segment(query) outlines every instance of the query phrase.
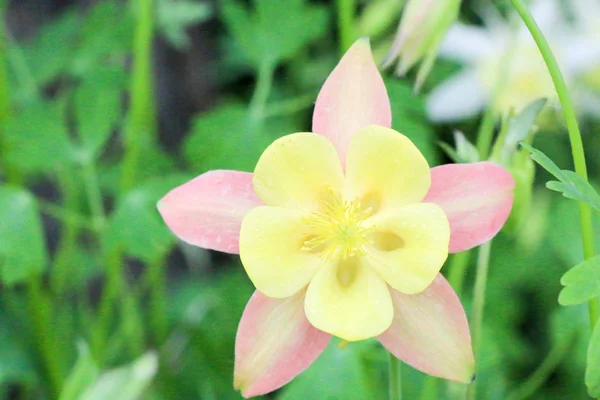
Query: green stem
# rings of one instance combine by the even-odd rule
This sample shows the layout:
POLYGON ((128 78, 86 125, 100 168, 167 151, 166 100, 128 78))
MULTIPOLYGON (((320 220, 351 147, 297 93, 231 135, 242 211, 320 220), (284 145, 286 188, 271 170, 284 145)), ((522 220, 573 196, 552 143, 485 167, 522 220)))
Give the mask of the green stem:
POLYGON ((530 397, 547 381, 550 376, 556 369, 567 354, 573 343, 573 337, 571 340, 559 341, 555 343, 546 357, 536 370, 530 375, 528 379, 515 390, 507 396, 507 400, 523 400, 530 397))
POLYGON ((484 160, 488 156, 492 143, 494 131, 496 120, 496 116, 495 105, 491 104, 485 111, 482 120, 477 136, 477 141, 476 146, 481 160, 484 160))
POLYGON ((400 361, 393 355, 389 352, 389 400, 402 400, 402 386, 401 365, 400 361))
POLYGON ((150 293, 150 324, 155 336, 156 346, 162 345, 167 336, 167 301, 166 280, 165 261, 164 257, 159 257, 157 260, 153 261, 148 265, 147 278, 147 282, 150 293))
POLYGON ((255 88, 251 99, 249 108, 251 117, 255 122, 260 124, 265 119, 265 107, 272 88, 274 68, 273 63, 266 58, 261 64, 257 72, 257 76, 255 88))
POLYGON ((452 256, 452 260, 450 264, 448 280, 450 284, 456 293, 460 296, 463 290, 466 272, 468 267, 471 256, 471 251, 463 251, 452 256))
POLYGON ((105 354, 102 351, 107 342, 109 336, 110 326, 113 321, 114 309, 114 302, 118 295, 124 291, 123 267, 121 257, 121 251, 118 249, 111 252, 105 252, 100 262, 104 261, 106 266, 106 282, 102 294, 98 308, 96 325, 93 330, 92 341, 92 350, 96 359, 102 362, 102 358, 105 354))
POLYGON ((50 385, 51 398, 57 398, 62 386, 63 376, 60 360, 57 356, 61 353, 58 348, 59 342, 55 338, 54 332, 51 328, 52 312, 52 306, 41 286, 41 276, 33 276, 30 281, 28 287, 28 300, 29 312, 31 316, 33 325, 36 344, 39 346, 40 354, 50 385))
POLYGON ((52 262, 52 267, 50 271, 50 284, 52 291, 55 295, 60 295, 64 292, 66 284, 66 280, 71 276, 70 269, 72 265, 73 253, 75 249, 79 228, 85 224, 88 225, 88 221, 74 212, 78 207, 77 195, 75 186, 70 169, 64 169, 59 171, 58 179, 62 196, 62 207, 56 206, 50 203, 42 202, 40 204, 42 211, 61 220, 63 228, 61 231, 58 248, 52 262))
POLYGON ((88 161, 82 167, 83 178, 86 196, 92 217, 92 223, 96 232, 101 232, 105 224, 106 218, 104 208, 102 193, 99 186, 96 169, 93 161, 88 161))
MULTIPOLYGON (((536 43, 545 62, 552 79, 561 104, 569 135, 575 172, 587 181, 587 169, 583 144, 577 121, 576 115, 568 89, 557 62, 543 34, 522 0, 512 0, 512 4, 520 15, 536 43)), ((584 259, 592 258, 595 254, 591 209, 585 202, 581 201, 579 205, 580 223, 584 259)), ((599 311, 598 298, 593 298, 588 303, 590 324, 593 329, 599 317, 599 311)))
POLYGON ((426 375, 424 381, 423 388, 421 394, 421 400, 436 400, 440 398, 438 395, 438 390, 440 382, 440 379, 435 377, 426 375))
POLYGON ((6 176, 7 182, 17 185, 22 184, 23 179, 19 170, 10 165, 5 154, 9 145, 3 134, 3 127, 8 121, 11 115, 11 106, 10 91, 7 67, 6 52, 7 48, 4 35, 5 29, 4 22, 4 13, 5 5, 1 5, 0 8, 0 160, 4 160, 3 166, 6 176))
POLYGON ((355 39, 353 25, 354 15, 356 8, 356 0, 336 0, 338 17, 338 26, 339 46, 340 54, 343 55, 353 43, 355 39))
POLYGON ((71 224, 86 230, 95 231, 96 227, 84 216, 76 212, 71 211, 71 210, 55 204, 41 200, 38 200, 39 207, 42 212, 60 221, 63 225, 67 225, 71 224))
MULTIPOLYGON (((478 256, 477 263, 475 284, 473 300, 472 329, 471 331, 472 335, 473 351, 477 361, 480 348, 483 320, 485 300, 485 293, 486 289, 489 263, 491 247, 491 241, 480 246, 478 256)), ((469 385, 467 392, 467 400, 476 400, 476 390, 477 380, 469 385)))
POLYGON ((303 110, 309 107, 314 104, 315 94, 308 94, 297 97, 290 99, 280 101, 272 105, 267 106, 264 111, 264 117, 267 118, 292 114, 303 110))
POLYGON ((133 62, 130 92, 131 104, 127 120, 124 142, 125 148, 125 155, 121 180, 121 192, 125 193, 135 185, 137 175, 137 165, 142 146, 148 147, 154 144, 156 129, 154 94, 152 82, 152 43, 154 26, 153 15, 153 0, 132 0, 132 4, 137 6, 137 24, 134 39, 133 62))

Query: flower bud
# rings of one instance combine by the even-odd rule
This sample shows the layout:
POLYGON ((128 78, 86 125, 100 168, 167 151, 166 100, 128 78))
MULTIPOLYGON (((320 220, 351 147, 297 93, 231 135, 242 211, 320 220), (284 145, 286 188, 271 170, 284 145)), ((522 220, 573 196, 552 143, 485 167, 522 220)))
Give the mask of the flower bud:
POLYGON ((402 76, 422 58, 423 62, 418 71, 415 86, 415 90, 419 89, 432 67, 442 40, 452 24, 458 17, 461 1, 457 0, 408 0, 397 33, 396 38, 383 65, 390 66, 398 57, 399 61, 397 68, 398 75, 402 76))

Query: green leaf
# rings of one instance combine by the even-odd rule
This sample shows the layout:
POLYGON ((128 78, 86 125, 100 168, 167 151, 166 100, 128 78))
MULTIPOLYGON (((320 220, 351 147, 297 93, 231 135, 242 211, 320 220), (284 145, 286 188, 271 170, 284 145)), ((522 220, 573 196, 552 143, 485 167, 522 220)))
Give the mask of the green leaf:
POLYGON ((21 321, 12 319, 9 314, 0 309, 0 321, 4 321, 0 326, 0 387, 6 384, 15 383, 34 383, 38 376, 34 364, 35 363, 33 355, 27 352, 27 347, 24 342, 25 333, 21 321))
POLYGON ((546 185, 549 189, 563 193, 563 196, 572 199, 585 202, 591 207, 600 212, 600 196, 596 191, 584 178, 572 171, 566 170, 561 170, 553 161, 540 151, 525 143, 520 144, 531 153, 530 157, 560 181, 549 181, 546 185))
POLYGON ((52 103, 38 103, 27 108, 6 123, 5 130, 6 149, 5 156, 8 163, 25 172, 49 172, 57 167, 70 161, 73 154, 65 123, 65 103, 59 100, 52 103))
POLYGON ((158 366, 158 358, 155 353, 149 352, 139 358, 132 363, 122 367, 105 372, 98 379, 80 398, 87 400, 132 400, 141 399, 144 392, 147 388, 156 373, 158 366))
POLYGON ((79 400, 86 389, 87 389, 95 383, 99 375, 99 370, 92 356, 88 347, 85 343, 81 342, 77 345, 79 354, 77 361, 66 380, 60 394, 59 400, 79 400))
POLYGON ((35 198, 28 192, 22 189, 3 184, 0 188, 0 239, 0 281, 8 286, 24 281, 33 276, 41 273, 46 267, 48 258, 41 221, 35 198))
POLYGON ((494 145, 491 158, 504 165, 508 165, 512 156, 517 149, 519 143, 526 140, 534 130, 534 124, 539 114, 544 107, 547 101, 546 99, 538 99, 527 106, 517 115, 511 115, 503 122, 507 125, 502 129, 506 132, 499 136, 494 145))
POLYGON ((74 97, 76 126, 81 148, 79 156, 89 161, 97 158, 116 125, 121 118, 121 93, 125 85, 125 75, 121 69, 102 69, 94 74, 87 77, 76 89, 74 97))
POLYGON ((113 0, 105 0, 94 5, 83 22, 78 21, 81 25, 78 46, 71 63, 70 72, 76 75, 83 76, 93 73, 100 67, 105 65, 116 57, 124 57, 132 45, 133 27, 133 21, 129 12, 120 2, 113 0))
POLYGON ((589 394, 592 398, 596 398, 600 397, 600 324, 596 323, 590 340, 587 355, 587 364, 585 374, 585 381, 589 394))
POLYGON ((425 105, 422 96, 414 94, 411 86, 404 82, 394 79, 385 81, 386 87, 390 98, 393 124, 394 129, 408 137, 423 154, 431 166, 439 164, 439 156, 436 144, 436 134, 427 119, 425 112, 425 105))
POLYGON ((455 143, 456 149, 446 143, 439 143, 440 146, 453 161, 457 163, 468 163, 475 162, 479 161, 479 155, 477 150, 475 146, 459 131, 454 131, 455 143))
MULTIPOLYGON (((79 29, 80 19, 77 13, 73 11, 69 11, 59 15, 59 16, 43 26, 40 31, 33 40, 24 44, 19 48, 14 45, 8 47, 9 58, 18 59, 23 56, 23 61, 28 67, 35 84, 39 86, 43 86, 49 83, 58 77, 66 68, 72 56, 76 42, 77 33, 79 29)), ((30 83, 27 87, 19 88, 22 90, 32 90, 30 83)))
POLYGON ((562 305, 571 305, 583 303, 590 299, 600 295, 600 256, 596 256, 579 264, 572 268, 563 275, 561 279, 561 284, 566 287, 562 289, 559 296, 559 303, 562 305))
POLYGON ((302 374, 297 377, 283 388, 277 400, 331 399, 357 400, 372 399, 386 399, 385 373, 382 368, 378 370, 376 360, 372 357, 379 351, 382 356, 383 352, 376 341, 367 341, 351 343, 342 349, 338 340, 334 340, 311 366, 302 374))
POLYGON ((172 176, 155 178, 132 190, 123 196, 118 203, 114 213, 110 217, 104 238, 106 246, 111 249, 121 246, 127 254, 138 258, 146 262, 154 261, 165 254, 175 243, 175 237, 166 226, 160 217, 156 208, 156 202, 170 190, 188 180, 189 176, 173 175, 172 176))
MULTIPOLYGON (((193 127, 184 144, 184 154, 187 160, 194 169, 201 172, 213 169, 229 169, 247 171, 253 170, 261 154, 275 138, 265 133, 263 129, 257 126, 244 106, 234 104, 221 106, 201 115, 194 120, 193 127)), ((281 127, 280 134, 286 134, 285 128, 281 127)))
POLYGON ((314 40, 324 35, 327 29, 327 12, 324 7, 310 4, 303 0, 288 0, 284 2, 277 0, 254 0, 254 10, 248 11, 239 0, 225 0, 222 6, 222 12, 224 21, 244 53, 257 66, 266 63, 274 65, 283 60, 291 58, 300 50, 314 40))
POLYGON ((157 24, 159 29, 169 42, 176 48, 180 50, 187 49, 191 43, 185 31, 189 26, 200 23, 208 19, 212 14, 212 9, 208 3, 188 0, 160 0, 157 5, 158 9, 157 18, 157 24))

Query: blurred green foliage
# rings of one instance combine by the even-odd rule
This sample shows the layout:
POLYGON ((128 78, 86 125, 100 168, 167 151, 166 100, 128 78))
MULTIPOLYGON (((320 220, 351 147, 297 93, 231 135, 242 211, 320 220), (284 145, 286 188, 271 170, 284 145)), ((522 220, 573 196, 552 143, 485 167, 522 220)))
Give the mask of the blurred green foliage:
MULTIPOLYGON (((167 152, 153 132, 138 133, 145 139, 133 158, 124 133, 131 99, 136 96, 130 65, 136 39, 149 46, 154 37, 136 37, 142 1, 100 0, 87 7, 71 8, 46 21, 32 37, 24 40, 1 36, 0 76, 6 72, 8 90, 0 90, 0 104, 9 104, 7 113, 0 111, 0 352, 0 399, 81 399, 240 399, 232 386, 235 334, 242 311, 253 290, 237 257, 216 254, 178 242, 159 217, 154 205, 168 190, 209 169, 252 170, 264 148, 276 138, 294 132, 310 130, 311 110, 319 88, 338 60, 335 1, 226 0, 214 2, 195 0, 160 0, 152 3, 155 33, 179 52, 192 51, 196 43, 187 36, 187 29, 208 21, 217 27, 210 33, 221 47, 214 63, 218 89, 208 110, 195 113, 177 151, 167 152), (133 174, 132 187, 125 190, 121 182, 124 174, 133 174)), ((583 305, 560 307, 557 302, 562 274, 582 260, 575 203, 541 190, 549 175, 542 171, 520 216, 525 222, 501 234, 493 245, 483 335, 477 374, 481 399, 585 399, 584 375, 595 396, 599 395, 600 328, 596 327, 589 353, 592 367, 585 371, 590 331, 583 305)), ((311 399, 385 399, 387 353, 373 340, 341 346, 336 340, 308 370, 271 397, 280 400, 311 399)), ((432 166, 447 161, 438 143, 451 141, 454 129, 460 129, 473 142, 479 119, 467 120, 455 126, 435 126, 427 120, 423 95, 413 93, 411 77, 403 81, 388 73, 385 80, 393 109, 393 127, 413 140, 432 166)), ((537 133, 536 145, 554 161, 541 163, 563 183, 550 186, 573 198, 599 203, 592 186, 553 165, 569 166, 570 153, 562 125, 544 125, 537 133)), ((376 55, 388 47, 399 19, 400 1, 360 2, 355 23, 356 36, 370 31, 376 55)), ((597 259, 592 259, 565 275, 562 304, 574 304, 598 294, 597 259)), ((418 399, 432 379, 404 366, 404 393, 407 399, 418 399)), ((437 381, 438 399, 463 399, 465 386, 437 381)), ((424 92, 459 67, 444 61, 435 65, 424 92)), ((592 135, 600 126, 598 119, 586 121, 586 149, 590 155, 600 152, 600 143, 592 135)), ((463 303, 470 312, 473 265, 469 265, 463 303)), ((475 8, 464 2, 462 18, 477 23, 475 8)), ((145 87, 152 90, 153 80, 144 80, 145 87)), ((600 164, 592 162, 594 177, 600 164)))

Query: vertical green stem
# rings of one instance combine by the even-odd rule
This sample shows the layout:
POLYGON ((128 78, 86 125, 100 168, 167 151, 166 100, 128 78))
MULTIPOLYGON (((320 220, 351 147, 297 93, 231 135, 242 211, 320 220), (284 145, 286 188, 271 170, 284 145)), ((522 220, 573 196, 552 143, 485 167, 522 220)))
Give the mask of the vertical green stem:
POLYGON ((401 365, 400 361, 393 355, 389 352, 389 400, 402 400, 402 386, 401 365))
POLYGON ((421 392, 421 400, 437 400, 441 397, 438 395, 438 391, 439 385, 441 381, 440 379, 432 376, 426 375, 424 381, 423 388, 421 392))
POLYGON ((450 264, 448 280, 450 284, 455 291, 459 296, 462 294, 465 277, 467 269, 471 256, 471 251, 463 251, 452 256, 452 260, 450 264))
MULTIPOLYGON (((50 285, 54 294, 59 296, 65 291, 66 281, 70 275, 69 269, 71 265, 73 251, 75 250, 77 237, 79 230, 78 225, 73 218, 65 218, 61 220, 63 228, 61 231, 58 248, 53 259, 52 268, 50 272, 50 285)), ((59 171, 59 182, 62 195, 62 204, 65 211, 72 212, 76 211, 78 205, 76 192, 70 169, 63 169, 59 171)))
POLYGON ((52 306, 41 285, 41 276, 33 276, 30 280, 28 287, 28 304, 34 330, 36 343, 39 347, 42 362, 49 380, 51 396, 51 398, 57 398, 62 386, 63 378, 63 373, 61 363, 59 358, 60 352, 58 347, 59 343, 55 338, 55 334, 51 328, 52 312, 52 306))
POLYGON ((91 160, 82 166, 83 170, 82 170, 84 186, 92 217, 93 225, 95 228, 96 232, 101 232, 105 223, 105 214, 102 194, 99 185, 95 166, 93 160, 91 160))
POLYGON ((340 54, 344 54, 352 44, 354 42, 355 38, 353 30, 353 22, 356 5, 356 0, 336 0, 338 17, 338 29, 340 54))
POLYGON ((255 122, 259 124, 262 122, 265 117, 265 108, 272 87, 273 81, 274 66, 272 62, 267 59, 264 59, 260 66, 257 75, 256 84, 250 104, 250 114, 255 122))
MULTIPOLYGON (((485 299, 485 293, 486 289, 489 263, 491 247, 491 241, 480 246, 477 262, 476 276, 473 300, 472 329, 472 336, 473 350, 477 360, 480 348, 482 331, 482 327, 485 299)), ((472 400, 476 400, 476 390, 477 380, 469 385, 467 392, 467 399, 472 400)))
POLYGON ((165 261, 164 257, 160 257, 152 262, 148 265, 148 285, 150 293, 150 322, 155 338, 157 347, 161 345, 167 337, 166 302, 167 297, 166 290, 166 280, 165 261))
POLYGON ((154 24, 153 17, 153 0, 132 0, 132 4, 135 9, 137 17, 137 24, 134 39, 133 62, 130 92, 130 108, 127 120, 124 139, 125 151, 121 181, 122 193, 126 193, 136 182, 138 160, 142 146, 147 147, 153 145, 156 131, 154 96, 152 81, 152 44, 154 24))
POLYGON ((22 184, 22 177, 19 171, 9 164, 5 155, 7 150, 8 144, 3 131, 4 126, 10 117, 11 111, 10 91, 7 67, 7 61, 5 56, 7 47, 5 40, 4 12, 6 7, 4 2, 0 2, 0 160, 5 160, 2 166, 5 172, 7 182, 17 185, 22 184))
MULTIPOLYGON (((557 62, 543 34, 522 0, 512 0, 512 4, 520 15, 536 43, 545 62, 554 84, 561 104, 569 135, 575 172, 587 181, 587 169, 583 144, 577 121, 576 115, 568 89, 557 62)), ((585 202, 581 201, 579 205, 580 223, 584 259, 592 258, 595 254, 591 209, 585 202)), ((599 311, 598 298, 593 298, 588 303, 590 324, 593 328, 599 317, 599 311)))

